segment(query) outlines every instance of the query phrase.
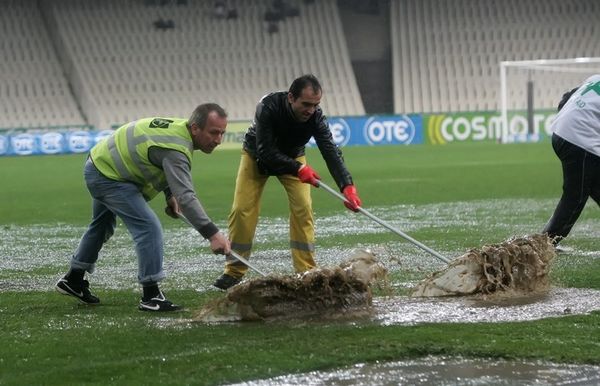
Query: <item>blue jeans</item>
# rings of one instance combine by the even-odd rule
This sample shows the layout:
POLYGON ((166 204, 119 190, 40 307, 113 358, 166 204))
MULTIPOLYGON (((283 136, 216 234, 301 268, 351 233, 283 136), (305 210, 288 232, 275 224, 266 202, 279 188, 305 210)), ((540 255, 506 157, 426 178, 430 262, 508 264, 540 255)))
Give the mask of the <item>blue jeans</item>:
POLYGON ((106 241, 113 235, 116 224, 116 215, 122 220, 134 240, 138 262, 138 280, 141 285, 148 285, 156 283, 165 277, 163 270, 163 235, 161 225, 157 216, 147 203, 138 187, 134 183, 116 181, 104 177, 96 168, 89 158, 85 164, 84 175, 87 187, 92 197, 93 211, 93 218, 87 230, 84 234, 71 261, 71 267, 75 269, 83 269, 90 273, 94 271, 99 252, 106 241))

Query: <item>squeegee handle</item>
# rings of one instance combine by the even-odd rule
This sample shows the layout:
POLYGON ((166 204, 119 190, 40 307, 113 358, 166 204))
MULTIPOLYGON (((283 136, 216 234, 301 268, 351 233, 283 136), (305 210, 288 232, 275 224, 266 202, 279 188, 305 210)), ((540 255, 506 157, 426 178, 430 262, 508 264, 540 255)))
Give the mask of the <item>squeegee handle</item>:
MULTIPOLYGON (((229 255, 226 256, 231 257, 232 257, 239 261, 262 276, 267 276, 266 274, 253 265, 246 259, 239 255, 235 252, 232 250, 229 255)), ((194 227, 193 226, 189 220, 182 214, 181 213, 177 213, 178 217, 187 224, 192 227, 194 227)))
MULTIPOLYGON (((388 223, 381 219, 377 217, 365 209, 359 206, 357 210, 364 215, 393 232, 402 237, 416 246, 429 253, 435 257, 446 263, 450 263, 450 260, 446 258, 439 253, 423 244, 400 230, 397 229, 388 223)), ((344 202, 348 200, 340 193, 330 187, 326 184, 319 180, 318 181, 318 186, 324 189, 344 202)))

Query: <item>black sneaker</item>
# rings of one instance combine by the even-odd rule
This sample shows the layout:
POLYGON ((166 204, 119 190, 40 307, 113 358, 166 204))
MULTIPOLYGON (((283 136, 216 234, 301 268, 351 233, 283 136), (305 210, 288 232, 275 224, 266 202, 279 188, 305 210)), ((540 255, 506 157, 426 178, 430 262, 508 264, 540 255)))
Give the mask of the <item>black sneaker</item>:
POLYGON ((93 294, 91 292, 89 288, 89 281, 85 280, 78 284, 73 283, 62 277, 56 284, 55 289, 60 293, 66 295, 72 296, 76 298, 81 302, 85 304, 96 304, 100 303, 100 299, 93 294))
POLYGON ((236 278, 230 275, 226 274, 222 274, 213 284, 213 286, 223 290, 226 290, 240 283, 241 279, 240 278, 236 278))
POLYGON ((162 291, 156 296, 146 301, 141 300, 138 308, 142 311, 165 312, 172 311, 176 311, 181 309, 181 307, 172 303, 171 301, 167 300, 162 291))

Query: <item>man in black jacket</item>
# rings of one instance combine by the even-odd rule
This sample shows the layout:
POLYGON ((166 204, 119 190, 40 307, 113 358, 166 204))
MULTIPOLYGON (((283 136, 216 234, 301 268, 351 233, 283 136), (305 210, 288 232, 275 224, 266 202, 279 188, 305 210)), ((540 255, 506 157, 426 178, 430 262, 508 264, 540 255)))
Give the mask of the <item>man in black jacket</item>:
MULTIPOLYGON (((269 176, 276 176, 287 191, 290 210, 290 245, 295 272, 303 272, 315 267, 314 254, 314 226, 309 184, 318 186, 319 175, 306 163, 305 146, 313 136, 329 170, 347 200, 344 205, 355 212, 361 204, 351 176, 344 163, 340 149, 335 145, 325 117, 319 106, 322 94, 322 87, 315 75, 303 75, 293 81, 288 92, 274 92, 263 97, 257 105, 255 119, 245 135, 241 160, 236 181, 235 195, 229 219, 229 235, 232 249, 247 259, 250 255, 259 215, 260 201, 264 186, 269 176)), ((247 269, 244 264, 232 258, 227 258, 224 274, 213 283, 217 288, 226 289, 240 282, 247 269)))

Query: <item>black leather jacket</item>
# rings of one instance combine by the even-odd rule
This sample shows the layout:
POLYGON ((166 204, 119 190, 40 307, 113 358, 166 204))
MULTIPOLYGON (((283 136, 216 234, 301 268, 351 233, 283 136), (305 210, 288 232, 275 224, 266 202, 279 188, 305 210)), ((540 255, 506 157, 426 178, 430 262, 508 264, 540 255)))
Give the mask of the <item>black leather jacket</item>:
POLYGON ((335 145, 325 117, 320 107, 306 123, 296 121, 287 98, 288 92, 274 92, 263 97, 257 106, 254 121, 245 135, 243 147, 258 163, 261 173, 271 175, 296 174, 302 164, 294 159, 305 154, 305 146, 313 136, 332 176, 340 189, 353 183, 351 175, 345 166, 341 150, 335 145))

